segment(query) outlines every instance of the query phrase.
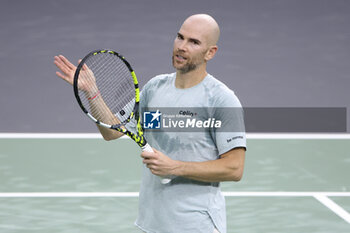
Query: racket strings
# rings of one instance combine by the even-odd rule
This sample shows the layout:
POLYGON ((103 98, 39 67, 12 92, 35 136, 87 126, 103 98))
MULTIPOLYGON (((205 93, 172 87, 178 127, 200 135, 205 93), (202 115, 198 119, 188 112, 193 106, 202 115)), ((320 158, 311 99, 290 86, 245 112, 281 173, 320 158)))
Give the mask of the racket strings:
POLYGON ((98 84, 100 89, 102 89, 102 84, 106 91, 102 94, 109 104, 106 105, 110 106, 115 106, 110 110, 115 114, 117 114, 119 119, 122 121, 126 120, 127 116, 130 115, 133 109, 134 101, 134 86, 132 81, 130 72, 125 65, 117 56, 113 55, 105 54, 100 54, 107 60, 102 59, 98 59, 101 64, 97 67, 101 67, 101 77, 104 77, 104 80, 98 79, 102 81, 98 84), (113 91, 115 95, 110 95, 113 91), (130 90, 129 93, 125 91, 130 90), (114 96, 116 98, 111 98, 114 96))
POLYGON ((84 91, 80 90, 79 95, 82 101, 84 108, 94 116, 99 121, 110 125, 120 123, 115 120, 116 116, 120 122, 127 120, 134 109, 135 103, 135 89, 132 76, 126 64, 116 55, 107 53, 99 53, 99 54, 91 56, 84 62, 88 70, 81 70, 78 79, 84 79, 91 90, 97 87, 96 93, 102 97, 103 103, 98 105, 94 103, 96 96, 93 100, 92 97, 88 97, 84 91))

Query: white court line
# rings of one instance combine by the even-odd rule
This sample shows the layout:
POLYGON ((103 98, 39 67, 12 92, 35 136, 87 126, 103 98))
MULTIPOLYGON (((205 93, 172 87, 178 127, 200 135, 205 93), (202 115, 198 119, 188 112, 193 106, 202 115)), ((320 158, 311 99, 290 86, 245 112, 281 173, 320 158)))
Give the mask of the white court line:
POLYGON ((350 139, 350 134, 346 133, 247 133, 247 139, 350 139))
POLYGON ((350 223, 350 214, 347 212, 341 207, 333 201, 324 195, 314 195, 314 197, 324 205, 334 212, 336 214, 347 222, 350 223))
POLYGON ((138 197, 140 193, 136 192, 7 192, 9 193, 5 192, 4 193, 0 193, 0 198, 15 198, 40 197, 138 197))
POLYGON ((224 196, 229 197, 236 197, 234 196, 243 197, 314 197, 315 195, 334 196, 346 197, 350 197, 350 192, 222 192, 224 196))
MULTIPOLYGON (((227 197, 313 197, 327 207, 344 220, 350 224, 350 214, 341 207, 327 197, 327 196, 350 197, 350 192, 223 192, 223 195, 227 197)), ((140 193, 136 192, 21 192, 15 192, 9 193, 0 193, 0 198, 57 198, 92 197, 96 198, 101 197, 138 197, 140 193)))
MULTIPOLYGON (((139 193, 137 192, 4 192, 0 194, 0 198, 9 197, 15 198, 24 197, 138 197, 139 193)), ((346 197, 350 197, 350 192, 222 192, 223 195, 227 197, 305 197, 326 196, 333 196, 346 197)))
POLYGON ((102 138, 101 134, 97 133, 0 133, 0 138, 7 139, 102 139, 102 138))
MULTIPOLYGON (((0 139, 102 139, 102 136, 98 133, 0 133, 0 139)), ((306 134, 297 133, 247 133, 247 139, 350 139, 350 134, 342 133, 336 133, 332 134, 328 133, 323 134, 305 133, 306 134)), ((127 136, 123 136, 124 140, 129 138, 127 136)))

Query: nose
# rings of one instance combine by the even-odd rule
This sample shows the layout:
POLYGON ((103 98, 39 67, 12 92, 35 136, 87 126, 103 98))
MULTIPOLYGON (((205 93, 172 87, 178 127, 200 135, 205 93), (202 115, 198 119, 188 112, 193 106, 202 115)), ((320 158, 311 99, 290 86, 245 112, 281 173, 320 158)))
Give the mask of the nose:
POLYGON ((178 44, 178 46, 177 50, 180 51, 186 51, 186 47, 187 49, 186 45, 186 41, 182 40, 184 41, 180 41, 178 44))

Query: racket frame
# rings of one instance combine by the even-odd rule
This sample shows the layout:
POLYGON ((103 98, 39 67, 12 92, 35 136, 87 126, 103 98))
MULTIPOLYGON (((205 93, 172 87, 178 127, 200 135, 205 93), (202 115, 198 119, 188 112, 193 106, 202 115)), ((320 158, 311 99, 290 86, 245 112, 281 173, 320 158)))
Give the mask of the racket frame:
POLYGON ((85 114, 93 121, 97 124, 102 126, 106 128, 113 129, 125 134, 134 140, 141 148, 145 147, 147 143, 143 135, 143 131, 140 120, 139 115, 139 110, 140 92, 137 78, 135 73, 128 61, 120 54, 112 50, 105 49, 103 50, 95 50, 86 55, 81 61, 78 65, 76 71, 74 75, 74 79, 73 84, 74 94, 80 107, 85 114), (81 99, 79 95, 78 82, 80 72, 86 60, 93 56, 97 55, 102 53, 108 53, 117 56, 127 67, 133 79, 135 90, 135 104, 133 109, 131 113, 127 119, 122 122, 118 124, 112 125, 104 123, 98 120, 88 112, 82 103, 81 99), (137 130, 137 134, 132 133, 124 127, 127 123, 131 121, 132 117, 136 120, 137 130))

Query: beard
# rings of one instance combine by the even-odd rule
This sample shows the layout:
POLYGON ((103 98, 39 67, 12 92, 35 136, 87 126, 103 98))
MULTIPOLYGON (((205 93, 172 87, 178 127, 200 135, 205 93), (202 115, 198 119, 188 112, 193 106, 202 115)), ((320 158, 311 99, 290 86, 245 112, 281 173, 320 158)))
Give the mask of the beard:
POLYGON ((181 67, 180 68, 176 67, 174 59, 174 56, 172 56, 172 63, 174 68, 182 74, 185 74, 196 69, 198 65, 198 64, 195 63, 191 61, 187 63, 181 67))
POLYGON ((172 59, 172 64, 174 68, 182 74, 185 74, 194 70, 197 69, 198 66, 203 64, 204 62, 205 64, 204 55, 205 55, 207 51, 203 51, 202 54, 199 54, 191 59, 187 60, 185 64, 178 68, 175 62, 175 54, 173 54, 172 59))

